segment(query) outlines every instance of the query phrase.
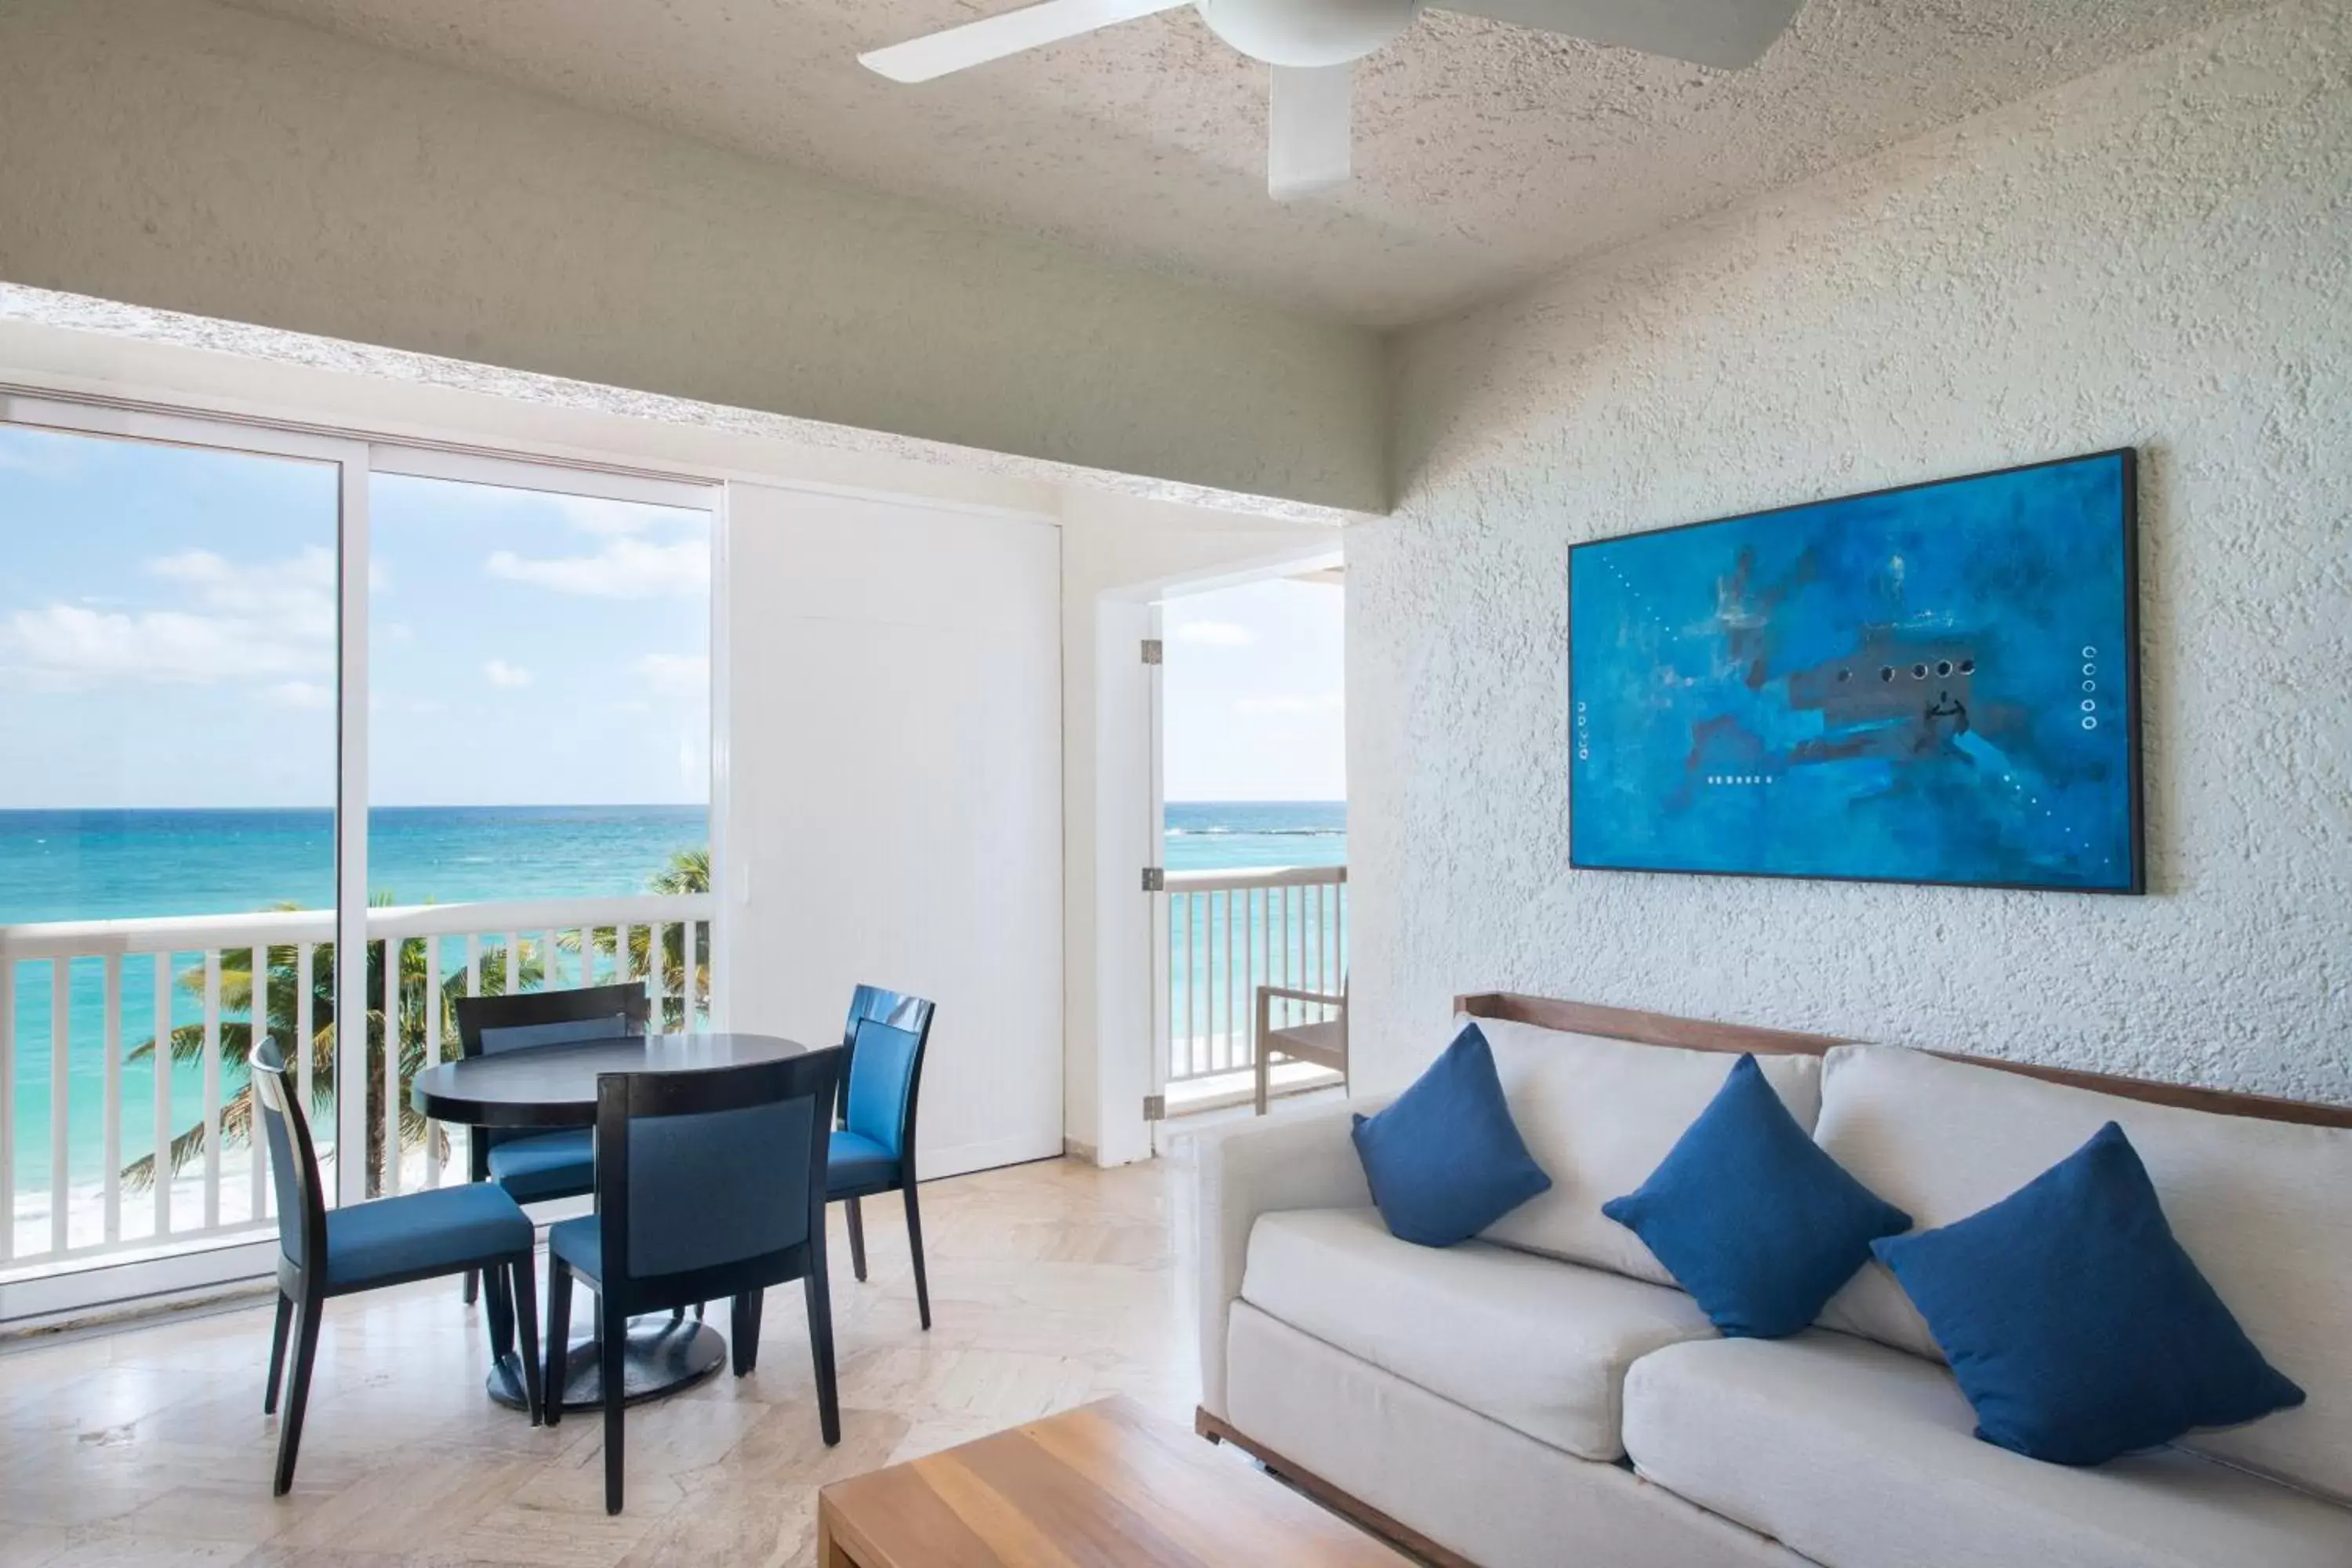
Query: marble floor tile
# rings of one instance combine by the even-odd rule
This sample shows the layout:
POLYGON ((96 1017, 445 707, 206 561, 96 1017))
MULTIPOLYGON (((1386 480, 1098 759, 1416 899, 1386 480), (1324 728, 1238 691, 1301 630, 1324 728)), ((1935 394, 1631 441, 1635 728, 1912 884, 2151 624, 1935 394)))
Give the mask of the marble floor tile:
POLYGON ((820 1440, 802 1292, 789 1286, 769 1294, 756 1371, 630 1410, 626 1431, 626 1510, 615 1519, 604 1514, 601 1419, 587 1413, 541 1429, 484 1397, 488 1356, 480 1309, 463 1306, 454 1280, 433 1281, 329 1304, 295 1490, 283 1500, 268 1493, 278 1424, 260 1410, 272 1315, 267 1303, 0 1350, 0 1561, 14 1568, 234 1564, 238 1568, 629 1568, 674 1563, 801 1568, 813 1563, 815 1491, 826 1482, 933 1451, 1110 1393, 1127 1393, 1187 1424, 1195 1393, 1190 1235, 1181 1163, 1165 1160, 1112 1172, 1055 1161, 926 1184, 922 1195, 935 1329, 919 1330, 900 1204, 889 1196, 866 1202, 869 1280, 853 1279, 839 1207, 829 1236, 844 1441, 830 1449, 820 1440))

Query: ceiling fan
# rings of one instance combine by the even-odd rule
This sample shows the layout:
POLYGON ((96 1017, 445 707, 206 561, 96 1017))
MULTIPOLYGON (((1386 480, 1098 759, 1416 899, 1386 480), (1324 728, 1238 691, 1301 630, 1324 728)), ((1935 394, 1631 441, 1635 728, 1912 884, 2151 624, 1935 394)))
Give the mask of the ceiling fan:
MULTIPOLYGON (((1215 35, 1240 52, 1270 66, 1268 192, 1279 201, 1337 185, 1350 175, 1351 65, 1403 33, 1423 8, 1423 0, 1045 0, 859 56, 862 64, 890 79, 912 84, 1189 4, 1215 35)), ((1454 0, 1445 9, 1722 68, 1753 64, 1786 27, 1803 0, 1454 0)))

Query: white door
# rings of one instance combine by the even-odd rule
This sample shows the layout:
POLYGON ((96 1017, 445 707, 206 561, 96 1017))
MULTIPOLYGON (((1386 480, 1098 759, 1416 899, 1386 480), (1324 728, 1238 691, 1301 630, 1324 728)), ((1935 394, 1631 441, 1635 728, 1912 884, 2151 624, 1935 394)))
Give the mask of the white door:
POLYGON ((1062 1149, 1060 582, 1058 531, 1049 522, 740 485, 730 488, 725 598, 729 935, 723 974, 730 1027, 781 1032, 814 1043, 837 1041, 853 985, 866 982, 929 997, 939 1007, 921 1087, 919 1167, 927 1177, 1059 1154, 1062 1149))

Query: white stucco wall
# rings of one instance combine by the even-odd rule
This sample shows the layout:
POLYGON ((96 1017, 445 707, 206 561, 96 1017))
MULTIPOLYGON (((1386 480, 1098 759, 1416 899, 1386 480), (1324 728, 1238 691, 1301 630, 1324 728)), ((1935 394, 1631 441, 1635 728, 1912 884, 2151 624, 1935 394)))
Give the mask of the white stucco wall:
POLYGON ((836 185, 623 120, 202 0, 9 0, 0 6, 0 280, 1249 495, 1364 510, 1384 505, 1380 346, 1371 332, 1242 300, 1000 227, 836 185))
POLYGON ((2352 1102, 2352 7, 2325 3, 2265 12, 1581 268, 1526 297, 1407 335, 1397 349, 1399 512, 1349 531, 1351 858, 1360 1084, 1396 1082, 1436 1052, 1454 992, 1495 987, 2352 1102), (1568 871, 1565 553, 1570 542, 2128 443, 2141 447, 2147 808, 2152 896, 2136 899, 1568 871))

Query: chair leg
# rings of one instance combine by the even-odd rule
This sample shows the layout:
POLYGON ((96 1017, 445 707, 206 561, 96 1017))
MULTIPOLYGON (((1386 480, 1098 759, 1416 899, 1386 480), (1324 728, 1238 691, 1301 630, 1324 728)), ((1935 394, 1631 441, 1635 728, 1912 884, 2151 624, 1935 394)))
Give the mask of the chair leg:
POLYGON ((281 1426, 272 1495, 284 1496, 289 1491, 295 1469, 312 1373, 323 1306, 322 1300, 308 1300, 298 1307, 294 1331, 295 1355, 281 1426))
POLYGON ((551 1426, 560 1422, 566 1388, 572 1278, 570 1268, 551 1251, 549 1267, 548 1310, 542 1398, 544 1425, 551 1426))
POLYGON ((814 1251, 803 1283, 823 1440, 828 1447, 839 1444, 840 1424, 828 1280, 822 1251, 814 1251))
POLYGON ((846 1223, 854 1278, 863 1283, 867 1278, 863 1229, 861 1200, 851 1196, 845 1202, 846 1223))
POLYGON ((1262 1042, 1255 1054, 1254 1071, 1255 1097, 1255 1116, 1265 1117, 1269 1108, 1269 1085, 1270 1054, 1262 1042))
POLYGON ((920 1324, 923 1331, 929 1331, 932 1324, 928 1295, 926 1268, 916 1184, 910 1180, 901 1189, 905 1208, 920 1324))
POLYGON ((749 1292, 740 1299, 742 1321, 737 1334, 737 1348, 740 1367, 740 1376, 757 1370, 764 1300, 764 1288, 749 1292))
POLYGON ((514 1342, 514 1304, 505 1268, 485 1268, 479 1270, 485 1307, 484 1314, 492 1358, 501 1359, 512 1351, 514 1342))
POLYGON ((623 1505, 624 1422, 625 1398, 624 1354, 627 1327, 627 1318, 616 1310, 609 1294, 598 1295, 598 1322, 601 1353, 605 1510, 609 1516, 621 1512, 623 1505))
POLYGON ((462 1293, 464 1304, 470 1306, 475 1305, 478 1298, 479 1270, 469 1268, 464 1272, 462 1293))
POLYGON ((281 1290, 277 1299, 273 1336, 264 1407, 265 1415, 277 1412, 283 1376, 285 1357, 294 1304, 293 1300, 281 1290))
POLYGON ((533 1256, 526 1251, 510 1268, 526 1399, 532 1426, 541 1425, 544 1417, 533 1256))

